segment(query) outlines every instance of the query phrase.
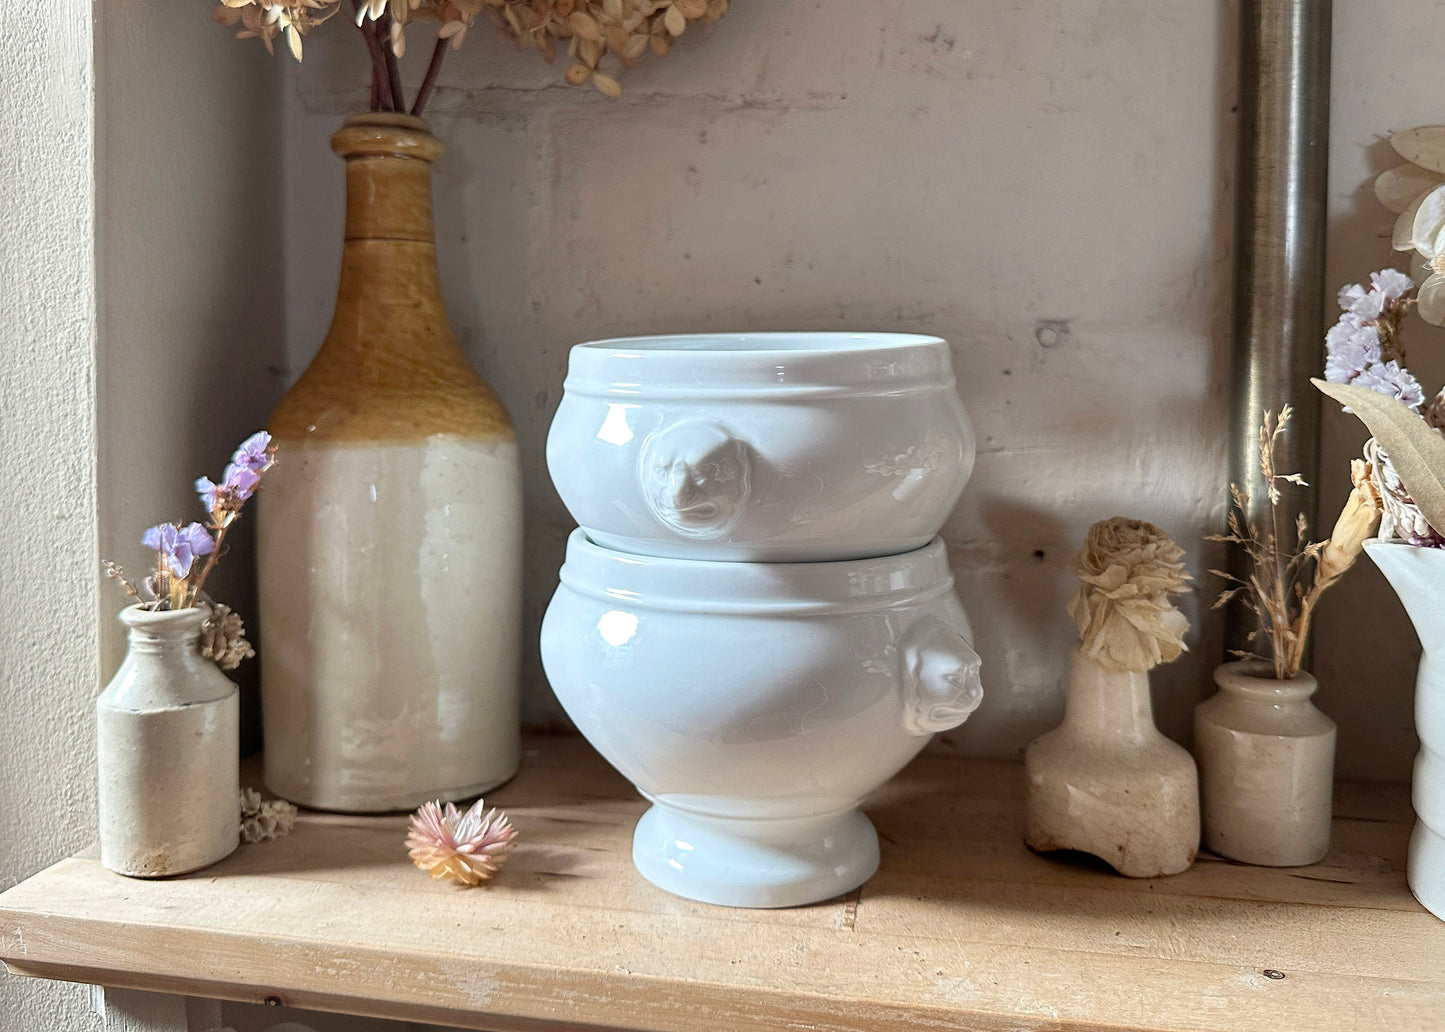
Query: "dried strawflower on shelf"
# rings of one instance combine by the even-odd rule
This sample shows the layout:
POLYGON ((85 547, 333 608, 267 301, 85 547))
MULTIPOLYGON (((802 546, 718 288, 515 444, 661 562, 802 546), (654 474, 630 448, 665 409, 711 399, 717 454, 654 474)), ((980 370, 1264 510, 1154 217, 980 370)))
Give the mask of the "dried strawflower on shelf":
POLYGON ((276 799, 265 799, 254 789, 247 788, 242 790, 240 798, 241 838, 248 843, 255 843, 281 837, 290 833, 294 825, 298 811, 294 805, 284 800, 276 799))
POLYGON ((483 799, 479 799, 463 814, 453 803, 428 802, 413 814, 406 842, 413 863, 434 878, 450 878, 465 886, 476 886, 492 877, 514 847, 516 832, 505 814, 495 809, 485 812, 483 799))
POLYGON ((1162 530, 1148 522, 1115 516, 1091 526, 1085 544, 1070 563, 1070 569, 1080 580, 1068 603, 1068 611, 1078 626, 1082 653, 1106 669, 1116 671, 1145 671, 1177 657, 1186 647, 1182 637, 1188 628, 1187 620, 1169 598, 1188 591, 1189 576, 1182 561, 1184 553, 1162 530))
MULTIPOLYGON (((1312 615, 1320 596, 1354 564, 1379 522, 1382 505, 1369 464, 1358 460, 1352 465, 1353 488, 1328 540, 1307 542, 1308 525, 1303 513, 1295 518, 1292 543, 1287 543, 1280 522, 1281 483, 1308 486, 1298 473, 1280 473, 1275 466, 1275 446, 1284 435, 1292 415, 1292 407, 1285 404, 1276 420, 1272 412, 1265 411, 1259 433, 1261 472, 1270 505, 1270 525, 1260 529, 1248 520, 1249 495, 1231 484, 1233 507, 1228 520, 1229 534, 1210 536, 1207 540, 1228 542, 1244 548, 1252 570, 1246 579, 1217 569, 1210 572, 1234 584, 1222 591, 1213 606, 1217 609, 1238 597, 1256 615, 1259 625, 1249 638, 1256 645, 1267 643, 1275 679, 1288 679, 1300 673, 1312 615)), ((1244 658, 1266 658, 1254 652, 1233 650, 1232 654, 1244 658)))
MULTIPOLYGON (((490 10, 503 30, 519 47, 535 49, 550 63, 556 58, 559 41, 565 41, 570 63, 563 78, 572 86, 588 82, 613 99, 622 93, 617 76, 598 67, 609 54, 620 68, 633 68, 648 50, 663 57, 692 22, 712 23, 726 14, 730 0, 348 0, 372 61, 371 111, 407 111, 397 60, 406 52, 406 28, 412 20, 424 19, 438 23, 432 56, 410 112, 420 116, 433 90, 447 49, 458 49, 481 11, 490 10)), ((273 54, 275 37, 284 34, 291 53, 299 62, 303 53, 303 37, 340 10, 341 0, 222 0, 213 17, 223 25, 238 26, 238 38, 259 38, 273 54)))

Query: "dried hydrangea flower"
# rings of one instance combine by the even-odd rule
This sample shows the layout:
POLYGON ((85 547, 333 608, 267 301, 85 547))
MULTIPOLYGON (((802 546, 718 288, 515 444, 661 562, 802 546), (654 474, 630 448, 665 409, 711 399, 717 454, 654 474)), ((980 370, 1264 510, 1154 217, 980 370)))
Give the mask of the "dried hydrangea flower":
POLYGON ((495 809, 484 811, 484 800, 479 799, 463 814, 452 803, 428 802, 412 815, 410 829, 405 843, 414 864, 434 878, 450 878, 464 885, 474 886, 490 878, 513 848, 516 833, 505 814, 495 809))
POLYGON ((1182 637, 1189 627, 1185 618, 1168 597, 1185 592, 1190 578, 1182 561, 1184 553, 1162 530, 1150 523, 1118 516, 1093 524, 1083 549, 1071 560, 1070 569, 1081 581, 1068 602, 1068 611, 1078 625, 1083 653, 1106 669, 1144 671, 1177 657, 1186 647, 1182 637))
POLYGON ((650 49, 657 57, 667 56, 674 39, 682 35, 692 23, 713 23, 727 14, 729 0, 487 0, 507 34, 522 48, 536 49, 549 63, 555 59, 559 41, 566 41, 570 63, 563 77, 570 86, 590 82, 604 95, 615 98, 622 93, 617 77, 598 68, 603 58, 610 55, 622 68, 633 68, 650 49))
POLYGON ((266 800, 254 789, 247 788, 242 790, 240 798, 241 821, 240 832, 242 839, 248 843, 255 843, 284 836, 291 831, 297 816, 297 808, 289 802, 278 799, 266 800))

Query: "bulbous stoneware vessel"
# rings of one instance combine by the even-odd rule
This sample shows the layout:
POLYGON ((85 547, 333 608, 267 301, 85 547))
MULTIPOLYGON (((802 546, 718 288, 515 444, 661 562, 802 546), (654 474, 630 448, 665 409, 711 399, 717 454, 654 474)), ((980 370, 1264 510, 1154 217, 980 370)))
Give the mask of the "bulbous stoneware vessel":
POLYGON ((571 514, 598 545, 641 554, 712 560, 764 562, 823 561, 898 554, 922 547, 940 530, 970 475, 976 451, 973 430, 957 394, 947 342, 935 337, 879 333, 756 333, 627 338, 582 344, 572 349, 564 395, 548 436, 547 459, 552 479, 571 514))
POLYGON ((979 661, 940 541, 906 554, 859 561, 783 564, 711 562, 631 555, 598 546, 578 530, 570 538, 559 588, 543 620, 541 647, 548 679, 570 717, 590 742, 654 804, 636 826, 633 861, 645 877, 672 893, 701 901, 741 907, 789 907, 832 897, 863 884, 879 860, 876 834, 857 804, 916 755, 933 733, 960 725, 980 702, 979 661))

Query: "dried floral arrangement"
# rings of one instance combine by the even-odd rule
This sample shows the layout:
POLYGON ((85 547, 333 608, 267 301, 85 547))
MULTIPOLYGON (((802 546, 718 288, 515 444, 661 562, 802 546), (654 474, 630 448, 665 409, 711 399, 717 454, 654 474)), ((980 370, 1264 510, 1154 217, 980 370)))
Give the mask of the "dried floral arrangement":
MULTIPOLYGON (((368 49, 372 66, 370 110, 407 112, 397 60, 405 54, 407 26, 415 19, 436 22, 436 35, 429 64, 409 112, 419 117, 431 95, 447 50, 459 48, 478 15, 487 12, 520 49, 534 49, 551 64, 563 46, 570 61, 563 78, 572 86, 590 82, 603 94, 614 99, 622 94, 620 83, 609 65, 630 70, 650 51, 661 58, 692 23, 714 23, 728 12, 729 0, 347 0, 368 49)), ((282 34, 297 61, 302 59, 304 36, 333 17, 341 7, 341 0, 223 0, 213 15, 220 24, 238 27, 238 38, 259 38, 273 54, 275 37, 282 34)))
POLYGON ((1307 542, 1308 524, 1303 514, 1297 515, 1288 540, 1280 517, 1281 483, 1308 486, 1298 473, 1281 473, 1275 466, 1275 448, 1289 425, 1293 410, 1287 403, 1276 418, 1269 410, 1264 413, 1258 439, 1261 473, 1271 510, 1268 526, 1258 527, 1248 518, 1249 494, 1231 484, 1232 507, 1228 520, 1229 534, 1208 536, 1207 540, 1228 542, 1243 548, 1252 570, 1245 579, 1221 570, 1209 571, 1231 583, 1217 598, 1212 608, 1219 608, 1238 597, 1255 615, 1259 624, 1248 640, 1257 647, 1267 645, 1269 657, 1251 651, 1231 650, 1232 655, 1270 662, 1276 679, 1296 677, 1302 664, 1312 617, 1320 596, 1351 567, 1363 550, 1363 542, 1373 534, 1380 518, 1381 504, 1368 463, 1358 460, 1352 466, 1353 488, 1328 540, 1307 542))
POLYGON ((1141 520, 1115 517, 1091 525, 1085 544, 1070 562, 1070 570, 1080 581, 1066 607, 1078 626, 1082 653, 1106 669, 1117 671, 1146 671, 1160 663, 1170 661, 1187 649, 1182 636, 1188 631, 1188 621, 1170 598, 1189 591, 1190 574, 1184 569, 1183 552, 1159 527, 1141 520))
POLYGON ((1371 286, 1348 285, 1338 293, 1343 314, 1326 336, 1326 377, 1315 385, 1362 419, 1372 434, 1364 453, 1384 510, 1378 532, 1380 539, 1427 547, 1445 546, 1445 387, 1430 400, 1406 366, 1401 327, 1412 308, 1428 325, 1445 325, 1445 126, 1427 126, 1394 134, 1389 142, 1406 162, 1382 173, 1375 181, 1375 193, 1383 205, 1397 214, 1392 236, 1394 249, 1413 253, 1414 278, 1391 268, 1371 274, 1371 286))
POLYGON ((155 611, 207 606, 210 610, 201 634, 201 652, 225 670, 233 669, 255 653, 245 638, 243 620, 226 606, 213 603, 203 592, 204 584, 220 558, 226 535, 276 459, 270 435, 262 430, 246 439, 235 451, 218 484, 203 476, 194 485, 208 516, 207 523, 163 523, 146 530, 141 543, 156 550, 156 569, 138 586, 129 581, 120 565, 106 560, 102 565, 108 578, 116 581, 141 608, 155 611))
POLYGON ((483 799, 479 799, 463 813, 453 803, 428 802, 412 815, 406 845, 413 863, 434 878, 453 880, 464 886, 476 886, 489 879, 498 869, 515 845, 516 831, 505 814, 495 809, 486 812, 483 799))

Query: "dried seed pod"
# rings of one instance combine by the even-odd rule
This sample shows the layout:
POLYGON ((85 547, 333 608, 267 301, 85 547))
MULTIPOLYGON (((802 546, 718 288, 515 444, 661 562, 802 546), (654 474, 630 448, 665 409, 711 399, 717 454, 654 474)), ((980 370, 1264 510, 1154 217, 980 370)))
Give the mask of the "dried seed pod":
POLYGON ((592 81, 595 87, 606 96, 615 99, 621 96, 622 90, 617 80, 608 75, 599 72, 592 75, 592 81))
POLYGON ((582 63, 573 63, 567 70, 564 75, 564 79, 569 85, 578 86, 586 82, 592 73, 592 69, 582 63))

